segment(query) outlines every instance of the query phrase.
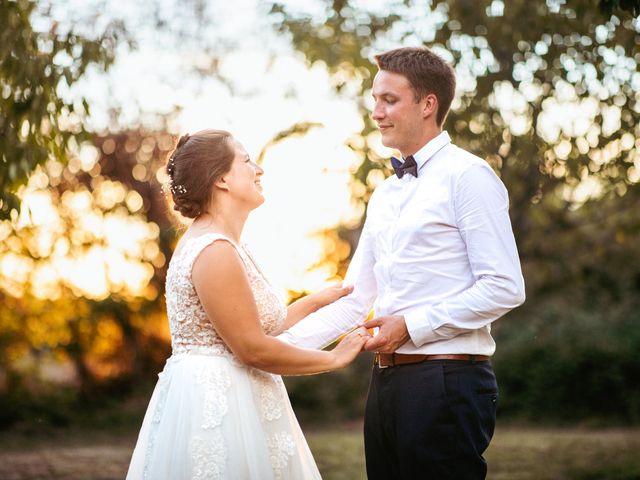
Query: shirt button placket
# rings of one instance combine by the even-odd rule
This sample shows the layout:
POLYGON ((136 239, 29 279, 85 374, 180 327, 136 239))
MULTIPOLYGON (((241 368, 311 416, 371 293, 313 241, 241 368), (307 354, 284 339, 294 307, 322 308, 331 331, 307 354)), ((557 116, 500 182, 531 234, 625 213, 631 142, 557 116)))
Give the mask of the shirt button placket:
POLYGON ((386 279, 385 292, 385 305, 388 309, 391 305, 389 304, 392 296, 393 286, 393 273, 394 257, 396 256, 394 248, 395 247, 394 242, 396 235, 400 212, 398 207, 395 203, 392 207, 392 221, 386 236, 385 255, 385 275, 386 279))

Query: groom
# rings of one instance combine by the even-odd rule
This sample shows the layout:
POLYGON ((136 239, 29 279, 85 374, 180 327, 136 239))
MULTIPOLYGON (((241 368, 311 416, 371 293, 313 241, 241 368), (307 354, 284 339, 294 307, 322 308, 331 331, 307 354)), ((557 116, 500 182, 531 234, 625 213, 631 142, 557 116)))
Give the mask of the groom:
POLYGON ((280 339, 302 347, 319 348, 360 323, 374 305, 377 318, 363 324, 380 330, 364 347, 376 353, 366 407, 364 431, 367 474, 370 479, 441 479, 462 480, 485 479, 487 468, 482 455, 488 446, 494 430, 498 388, 489 358, 496 351, 490 324, 525 300, 524 284, 508 212, 508 196, 504 185, 485 161, 452 144, 442 126, 454 97, 455 77, 453 70, 438 56, 426 48, 400 48, 375 56, 379 69, 371 89, 376 104, 371 116, 380 129, 383 145, 399 150, 403 159, 390 159, 396 173, 378 187, 371 198, 361 237, 344 281, 354 285, 353 293, 315 312, 281 335, 280 339))

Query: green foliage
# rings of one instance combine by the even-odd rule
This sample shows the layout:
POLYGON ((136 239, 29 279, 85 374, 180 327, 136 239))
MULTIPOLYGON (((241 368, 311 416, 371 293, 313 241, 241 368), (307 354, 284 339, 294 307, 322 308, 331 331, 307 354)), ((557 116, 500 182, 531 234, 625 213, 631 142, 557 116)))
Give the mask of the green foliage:
POLYGON ((640 3, 636 0, 600 0, 600 6, 601 10, 606 14, 610 15, 618 11, 627 11, 636 16, 640 15, 640 3))
POLYGON ((613 319, 603 322, 606 312, 570 311, 563 305, 555 310, 548 307, 540 312, 528 310, 526 318, 511 318, 507 320, 516 324, 508 330, 503 324, 497 337, 499 348, 494 360, 495 369, 501 385, 500 416, 515 416, 533 421, 548 420, 563 422, 589 420, 593 422, 638 423, 640 419, 640 364, 637 355, 640 343, 637 326, 640 317, 637 313, 620 322, 613 319))
POLYGON ((71 386, 48 385, 36 394, 25 388, 23 379, 13 375, 8 390, 0 395, 0 431, 11 429, 28 433, 44 433, 70 427, 82 427, 93 430, 107 430, 114 431, 121 428, 128 430, 134 425, 139 426, 153 388, 151 382, 152 378, 150 374, 143 382, 137 377, 134 382, 121 379, 103 385, 88 395, 71 386))
POLYGON ((613 465, 615 466, 590 468, 586 471, 582 470, 578 470, 570 473, 570 478, 573 480, 640 480, 640 467, 633 465, 613 465))
POLYGON ((563 226, 548 226, 551 236, 527 240, 525 247, 536 248, 539 257, 525 263, 525 275, 530 293, 526 304, 498 322, 494 330, 498 347, 494 361, 501 387, 501 412, 505 415, 515 415, 537 420, 542 418, 567 421, 582 419, 638 423, 640 419, 640 359, 637 354, 640 348, 640 273, 636 259, 640 257, 640 218, 637 213, 638 191, 634 189, 621 198, 612 196, 569 213, 563 226))
POLYGON ((37 395, 25 390, 21 384, 20 379, 13 378, 6 393, 0 395, 0 431, 16 425, 24 424, 29 428, 36 424, 55 428, 68 426, 77 416, 81 405, 86 408, 78 399, 79 395, 77 390, 69 388, 63 389, 52 389, 37 395))
MULTIPOLYGON (((85 398, 100 394, 116 398, 128 393, 143 378, 153 378, 170 352, 165 306, 162 294, 166 270, 175 239, 175 227, 168 213, 165 197, 156 173, 166 161, 166 156, 175 143, 175 138, 164 132, 137 130, 94 137, 94 161, 82 164, 73 154, 66 166, 49 160, 44 171, 33 177, 43 177, 47 181, 37 189, 30 183, 26 193, 45 196, 51 204, 51 210, 44 223, 36 218, 25 224, 10 221, 0 222, 0 258, 9 258, 29 266, 23 276, 5 268, 0 271, 0 400, 10 418, 30 418, 30 411, 41 409, 44 423, 57 421, 46 414, 45 398, 51 397, 50 409, 69 403, 76 406, 85 398), (53 269, 58 273, 47 282, 40 281, 38 274, 61 261, 85 258, 93 247, 107 251, 112 264, 99 275, 100 265, 93 264, 92 273, 106 279, 102 291, 85 290, 83 284, 65 275, 64 266, 53 269), (126 262, 129 275, 138 265, 150 274, 144 282, 130 285, 118 278, 116 267, 118 256, 126 262), (53 366, 58 375, 57 382, 76 392, 74 399, 60 398, 48 384, 52 382, 47 369, 53 366), (97 218, 101 223, 116 226, 111 235, 85 224, 86 218, 97 218), (143 235, 135 239, 130 234, 127 243, 121 243, 121 230, 135 225, 143 235), (77 196, 84 199, 81 205, 72 203, 77 196), (55 252, 60 245, 64 245, 63 256, 55 252)), ((0 429, 6 420, 0 419, 0 429)))
POLYGON ((113 61, 120 28, 111 24, 101 35, 94 39, 84 37, 73 32, 58 32, 58 24, 49 22, 49 31, 39 31, 34 28, 33 18, 37 13, 37 3, 29 0, 6 1, 0 2, 0 112, 0 219, 8 217, 11 210, 19 208, 15 190, 25 183, 29 175, 50 157, 61 161, 65 159, 68 145, 72 138, 79 142, 88 137, 82 124, 82 116, 89 112, 86 101, 76 102, 63 98, 60 91, 71 86, 85 74, 90 66, 105 68, 113 61))

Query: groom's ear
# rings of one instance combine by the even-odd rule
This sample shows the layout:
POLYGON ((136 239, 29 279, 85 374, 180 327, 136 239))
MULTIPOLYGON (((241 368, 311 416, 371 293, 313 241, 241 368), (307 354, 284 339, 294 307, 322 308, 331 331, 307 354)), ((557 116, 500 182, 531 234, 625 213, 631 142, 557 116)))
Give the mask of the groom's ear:
POLYGON ((435 94, 428 94, 422 99, 423 105, 423 118, 427 118, 430 116, 437 114, 438 106, 438 100, 435 94))

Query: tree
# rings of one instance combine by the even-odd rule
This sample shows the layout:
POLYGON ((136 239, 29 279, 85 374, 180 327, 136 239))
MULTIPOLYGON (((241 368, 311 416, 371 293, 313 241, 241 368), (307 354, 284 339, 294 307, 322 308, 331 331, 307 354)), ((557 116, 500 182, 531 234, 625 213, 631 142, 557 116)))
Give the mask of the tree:
POLYGON ((89 111, 86 101, 76 102, 62 97, 61 90, 70 87, 82 77, 90 66, 106 69, 114 60, 115 48, 122 30, 118 24, 111 23, 102 34, 94 38, 88 38, 70 31, 60 32, 57 22, 46 21, 48 13, 35 2, 27 0, 5 0, 0 3, 0 110, 0 218, 7 218, 11 211, 18 208, 18 200, 15 194, 16 189, 25 183, 35 168, 51 157, 62 161, 66 156, 68 147, 73 140, 77 145, 88 137, 81 118, 89 111), (34 28, 33 18, 38 18, 41 24, 48 25, 46 31, 40 31, 34 28))

